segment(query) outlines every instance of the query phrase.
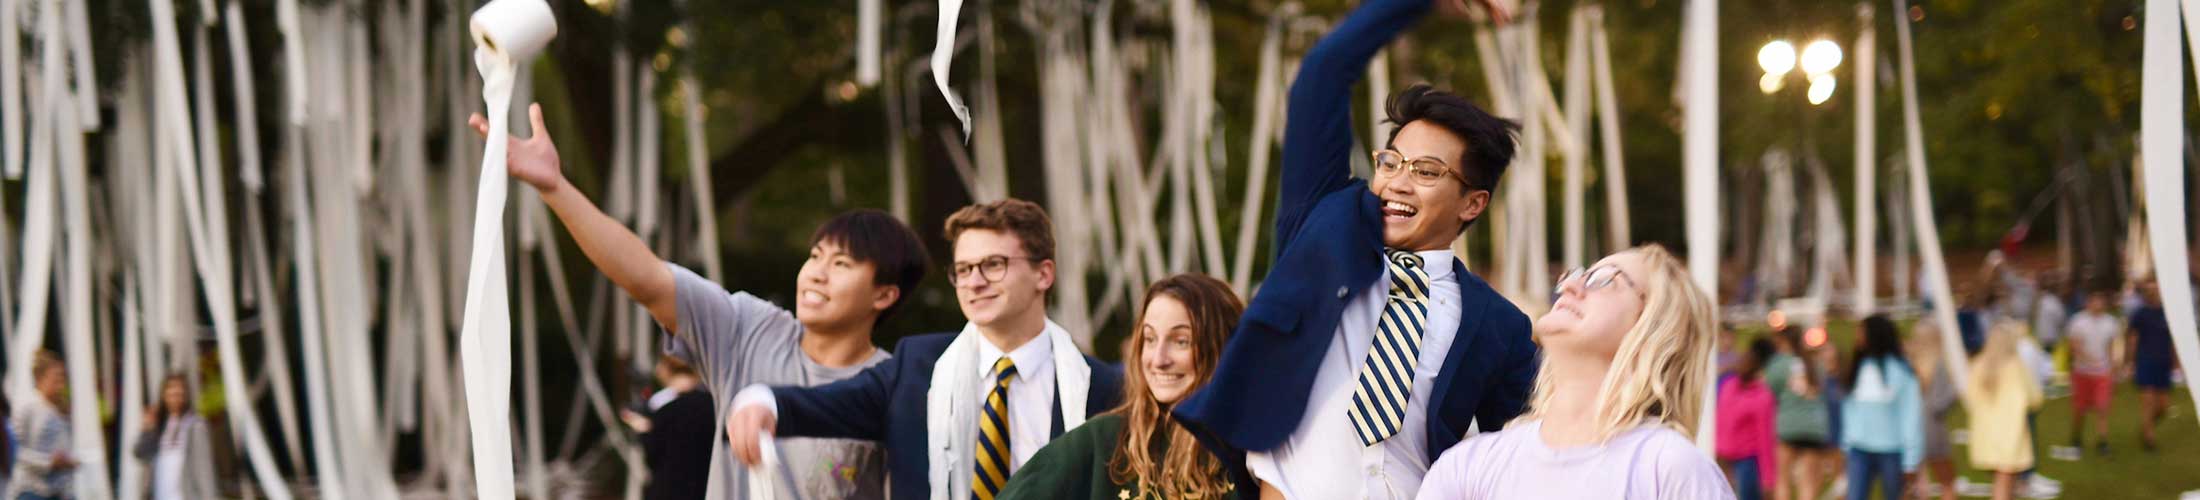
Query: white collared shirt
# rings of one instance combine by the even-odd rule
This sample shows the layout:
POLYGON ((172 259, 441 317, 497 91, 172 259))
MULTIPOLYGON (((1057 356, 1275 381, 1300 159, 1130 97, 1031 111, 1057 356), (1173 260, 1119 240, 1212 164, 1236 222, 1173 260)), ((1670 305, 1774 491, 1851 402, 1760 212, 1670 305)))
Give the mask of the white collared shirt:
POLYGON ((1451 250, 1416 251, 1428 276, 1431 295, 1411 392, 1400 431, 1373 447, 1361 445, 1348 416, 1355 383, 1376 335, 1378 319, 1386 306, 1389 284, 1387 265, 1376 281, 1345 305, 1332 342, 1320 363, 1299 429, 1273 451, 1248 453, 1247 464, 1253 475, 1293 499, 1414 499, 1430 464, 1426 447, 1426 412, 1436 376, 1440 373, 1460 323, 1462 300, 1451 250))
MULTIPOLYGON (((1011 379, 1008 391, 1008 426, 1011 456, 1011 476, 1051 440, 1052 412, 1057 394, 1051 340, 1043 332, 1005 355, 1011 359, 1016 369, 1016 376, 1011 379)), ((970 409, 982 416, 983 402, 993 388, 997 377, 992 365, 1005 353, 980 334, 977 344, 978 375, 972 382, 977 385, 978 407, 970 409)), ((971 449, 976 450, 976 443, 971 443, 971 449)))

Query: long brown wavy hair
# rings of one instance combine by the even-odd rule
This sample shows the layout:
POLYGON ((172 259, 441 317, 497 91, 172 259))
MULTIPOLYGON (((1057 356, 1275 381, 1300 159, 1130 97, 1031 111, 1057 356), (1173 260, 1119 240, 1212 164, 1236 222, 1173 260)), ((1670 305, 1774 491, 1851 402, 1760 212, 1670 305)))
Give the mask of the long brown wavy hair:
MULTIPOLYGON (((1169 417, 1168 406, 1154 399, 1143 373, 1144 336, 1134 331, 1125 345, 1125 392, 1122 405, 1109 412, 1126 418, 1125 428, 1118 438, 1116 451, 1107 465, 1111 482, 1139 485, 1143 490, 1180 498, 1216 498, 1231 490, 1219 460, 1201 448, 1192 435, 1169 417), (1166 433, 1167 448, 1158 450, 1152 445, 1156 435, 1166 433)), ((1187 273, 1169 277, 1149 285, 1133 328, 1144 324, 1147 303, 1165 296, 1183 303, 1194 329, 1193 381, 1186 395, 1203 387, 1215 369, 1225 343, 1243 311, 1244 305, 1227 284, 1203 274, 1187 273)))

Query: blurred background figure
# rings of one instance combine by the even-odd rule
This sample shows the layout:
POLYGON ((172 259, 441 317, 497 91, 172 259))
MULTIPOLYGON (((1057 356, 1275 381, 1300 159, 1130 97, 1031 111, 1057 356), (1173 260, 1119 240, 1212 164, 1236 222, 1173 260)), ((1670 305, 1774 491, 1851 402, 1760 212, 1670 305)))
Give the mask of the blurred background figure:
POLYGON ((213 466, 213 442, 210 438, 208 422, 195 411, 185 375, 179 373, 167 376, 162 383, 157 404, 148 408, 142 420, 142 432, 132 449, 132 457, 146 463, 151 472, 151 499, 156 500, 183 500, 216 498, 220 495, 213 466))
POLYGON ((2142 303, 2130 316, 2130 340, 2127 345, 2131 377, 2140 397, 2140 444, 2143 450, 2151 453, 2157 450, 2156 426, 2169 406, 2169 395, 2172 385, 2172 374, 2177 363, 2161 298, 2155 281, 2150 278, 2139 282, 2136 288, 2142 303))
POLYGON ((2026 416, 2044 400, 2032 368, 2020 357, 2018 343, 2027 341, 2023 325, 2004 322, 1990 327, 1987 341, 1979 355, 1972 360, 1962 396, 1970 424, 1968 445, 1972 467, 1995 473, 1991 497, 1997 500, 2013 499, 2017 476, 2034 465, 2032 438, 2026 426, 2026 416))
POLYGON ((640 435, 646 464, 650 472, 648 483, 644 490, 644 498, 650 500, 687 500, 704 498, 707 489, 715 420, 713 400, 690 365, 674 355, 662 355, 656 364, 654 376, 662 387, 647 400, 646 414, 627 409, 621 411, 622 420, 640 435))
POLYGON ((1774 336, 1777 352, 1765 369, 1765 382, 1775 395, 1777 405, 1776 432, 1780 442, 1775 461, 1782 471, 1774 498, 1782 500, 1809 498, 1824 487, 1825 469, 1833 454, 1830 416, 1830 410, 1823 398, 1822 384, 1826 375, 1814 354, 1805 348, 1802 327, 1790 325, 1774 336))
POLYGON ((13 426, 20 438, 5 498, 9 500, 54 500, 74 498, 71 483, 79 460, 71 455, 73 440, 70 427, 63 411, 68 384, 63 364, 52 353, 42 351, 36 355, 32 365, 35 393, 14 400, 13 426))
POLYGON ((1848 388, 1847 396, 1840 405, 1842 416, 1841 448, 1846 455, 1848 496, 1849 500, 1869 500, 1874 482, 1878 484, 1881 498, 1893 499, 1902 498, 1906 473, 1916 471, 1924 456, 1924 437, 1920 388, 1913 368, 1904 357, 1898 327, 1887 316, 1875 315, 1864 319, 1861 339, 1842 385, 1848 388))
POLYGON ((2070 377, 2073 413, 2069 445, 2081 452, 2086 446, 2081 434, 2090 416, 2093 424, 2097 455, 2105 457, 2111 452, 2107 439, 2109 418, 2114 387, 2114 373, 2117 366, 2113 347, 2123 334, 2124 326, 2111 312, 2111 296, 2106 292, 2095 292, 2088 296, 2084 310, 2072 318, 2064 330, 2070 359, 2070 377))
POLYGON ((1959 398, 1959 392, 1951 381, 1944 359, 1943 342, 1939 328, 1928 322, 1915 323, 1907 348, 1914 372, 1918 375, 1923 410, 1920 414, 1924 436, 1923 449, 1923 467, 1917 471, 1918 487, 1916 491, 1921 498, 1937 497, 1942 500, 1954 500, 1957 494, 1955 469, 1950 438, 1948 418, 1959 398))
POLYGON ((1718 439, 1715 455, 1735 489, 1739 500, 1757 500, 1765 498, 1765 492, 1777 485, 1779 466, 1775 460, 1777 438, 1774 428, 1776 407, 1773 392, 1764 382, 1764 367, 1776 353, 1773 340, 1760 337, 1750 342, 1746 350, 1738 356, 1734 375, 1722 380, 1718 389, 1716 432, 1718 439))

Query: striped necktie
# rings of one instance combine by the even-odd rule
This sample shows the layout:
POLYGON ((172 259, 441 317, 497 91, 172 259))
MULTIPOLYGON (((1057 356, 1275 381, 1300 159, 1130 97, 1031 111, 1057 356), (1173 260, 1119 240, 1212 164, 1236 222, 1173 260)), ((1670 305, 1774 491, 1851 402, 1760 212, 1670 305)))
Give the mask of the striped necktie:
POLYGON ((1423 329, 1428 316, 1427 302, 1429 297, 1428 277, 1418 256, 1410 252, 1386 249, 1390 284, 1387 300, 1365 363, 1359 373, 1348 417, 1363 445, 1373 446, 1394 435, 1403 425, 1406 405, 1411 393, 1423 329))
POLYGON ((994 364, 993 370, 997 375, 993 387, 988 393, 983 409, 972 486, 977 500, 992 500, 1005 485, 1010 473, 1011 454, 1008 421, 1008 388, 1017 371, 1011 359, 1004 354, 994 364))

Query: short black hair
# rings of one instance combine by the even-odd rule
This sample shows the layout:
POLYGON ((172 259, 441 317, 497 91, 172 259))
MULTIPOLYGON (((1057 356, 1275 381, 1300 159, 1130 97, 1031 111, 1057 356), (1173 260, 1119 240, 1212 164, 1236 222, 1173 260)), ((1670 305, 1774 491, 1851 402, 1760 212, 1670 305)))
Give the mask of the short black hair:
POLYGON ((1441 127, 1458 136, 1467 146, 1458 167, 1460 175, 1467 180, 1470 188, 1495 192, 1499 181, 1515 155, 1518 124, 1492 115, 1461 96, 1435 89, 1427 83, 1414 85, 1391 95, 1387 102, 1387 121, 1397 127, 1392 130, 1388 143, 1394 143, 1397 135, 1407 123, 1424 120, 1441 127))
POLYGON ((874 320, 874 327, 891 317, 915 292, 925 275, 930 259, 925 247, 911 228, 892 216, 875 209, 859 209, 846 212, 829 219, 815 231, 810 241, 812 249, 821 243, 832 242, 855 260, 872 264, 874 268, 873 285, 895 285, 899 291, 897 299, 874 320))

